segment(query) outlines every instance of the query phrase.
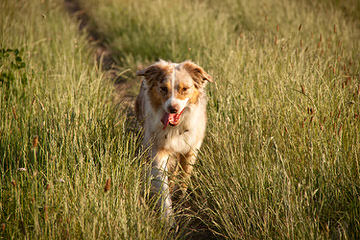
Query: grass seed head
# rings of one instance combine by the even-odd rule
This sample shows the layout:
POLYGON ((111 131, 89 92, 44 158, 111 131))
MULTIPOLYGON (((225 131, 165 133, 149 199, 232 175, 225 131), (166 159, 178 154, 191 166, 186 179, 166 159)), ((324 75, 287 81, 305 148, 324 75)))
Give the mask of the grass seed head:
POLYGON ((7 224, 3 223, 2 222, 1 227, 2 232, 4 232, 6 227, 6 225, 7 224))
POLYGON ((111 186, 111 178, 108 178, 105 185, 104 190, 106 192, 108 192, 110 190, 111 186))
POLYGON ((12 108, 12 112, 15 120, 17 120, 16 108, 14 105, 12 108))
POLYGON ((301 93, 305 95, 306 94, 305 89, 303 85, 301 85, 301 93))
POLYGON ((346 85, 351 84, 352 80, 352 79, 349 75, 346 79, 346 85))
POLYGON ((341 114, 341 109, 338 110, 337 118, 338 120, 341 114))
POLYGON ((338 134, 339 136, 342 130, 342 125, 341 125, 338 130, 338 134))
POLYGON ((35 148, 38 146, 38 136, 35 136, 33 139, 32 143, 32 147, 35 148))

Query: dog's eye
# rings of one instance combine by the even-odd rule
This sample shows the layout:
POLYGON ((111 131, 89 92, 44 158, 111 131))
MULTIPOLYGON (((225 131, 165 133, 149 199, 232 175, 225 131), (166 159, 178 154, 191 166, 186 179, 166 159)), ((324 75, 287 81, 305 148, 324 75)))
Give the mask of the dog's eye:
POLYGON ((187 87, 183 87, 182 90, 184 92, 185 92, 189 89, 187 87))
POLYGON ((160 89, 163 93, 167 93, 168 90, 167 87, 160 87, 160 89))

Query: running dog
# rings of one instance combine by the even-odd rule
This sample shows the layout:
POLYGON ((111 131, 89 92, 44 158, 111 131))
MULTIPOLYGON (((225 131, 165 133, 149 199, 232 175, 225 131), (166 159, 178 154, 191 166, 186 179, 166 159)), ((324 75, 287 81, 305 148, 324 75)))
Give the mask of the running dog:
POLYGON ((146 68, 137 72, 137 76, 144 76, 135 104, 136 115, 144 130, 143 146, 150 149, 150 156, 153 161, 150 174, 151 192, 161 194, 158 204, 160 205, 165 216, 168 217, 172 214, 172 203, 170 194, 174 192, 175 188, 179 189, 184 193, 187 188, 186 182, 190 176, 195 162, 197 153, 204 139, 207 118, 206 113, 207 97, 206 99, 205 88, 207 82, 213 82, 212 77, 199 66, 190 61, 185 61, 181 63, 174 63, 161 60, 146 68), (172 181, 176 176, 180 177, 182 182, 180 186, 173 186, 172 181))

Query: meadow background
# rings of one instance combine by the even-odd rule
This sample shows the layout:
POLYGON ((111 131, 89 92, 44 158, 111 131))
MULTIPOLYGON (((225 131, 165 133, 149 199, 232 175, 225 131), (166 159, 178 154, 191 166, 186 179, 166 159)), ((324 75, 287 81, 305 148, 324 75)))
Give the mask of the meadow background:
POLYGON ((298 239, 359 239, 360 232, 360 2, 356 0, 343 1, 333 0, 256 0, 196 0, 153 1, 137 0, 77 0, 82 12, 70 14, 62 0, 13 1, 0 1, 0 239, 298 239), (208 123, 207 134, 192 177, 188 196, 176 208, 177 229, 167 225, 145 199, 148 193, 142 174, 146 164, 146 153, 137 151, 142 137, 135 123, 131 106, 141 80, 135 76, 136 69, 154 62, 159 58, 179 62, 189 58, 199 64, 213 76, 215 83, 208 85, 208 123), (95 56, 99 42, 110 51, 114 61, 115 78, 109 76, 95 56), (88 17, 87 27, 79 31, 77 17, 85 12, 88 17), (90 39, 87 29, 96 29, 97 39, 90 39))

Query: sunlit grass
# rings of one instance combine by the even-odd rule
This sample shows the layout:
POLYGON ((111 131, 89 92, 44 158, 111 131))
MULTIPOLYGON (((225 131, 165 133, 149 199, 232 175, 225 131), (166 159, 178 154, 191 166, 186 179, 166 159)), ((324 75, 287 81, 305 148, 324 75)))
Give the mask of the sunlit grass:
POLYGON ((214 76, 217 84, 209 87, 209 123, 207 136, 193 181, 199 207, 202 211, 201 216, 211 229, 223 236, 231 238, 319 238, 334 236, 355 237, 359 232, 358 213, 359 201, 358 194, 359 118, 359 41, 359 30, 356 22, 349 21, 335 5, 311 4, 307 2, 269 1, 246 2, 242 1, 205 1, 193 3, 178 1, 173 2, 159 1, 148 3, 136 1, 130 4, 120 1, 110 1, 93 8, 93 3, 84 3, 106 36, 110 47, 118 53, 118 61, 121 66, 130 68, 160 58, 178 61, 189 58, 199 63, 214 76))
MULTIPOLYGON (((140 80, 135 77, 135 70, 160 58, 173 61, 194 60, 214 77, 216 83, 208 86, 209 105, 207 135, 192 178, 189 210, 180 218, 184 229, 190 221, 199 221, 218 238, 238 239, 261 238, 315 239, 322 238, 357 238, 359 234, 360 185, 359 170, 360 142, 360 104, 359 47, 360 31, 355 12, 349 11, 351 3, 342 7, 338 4, 324 1, 315 4, 308 1, 161 1, 139 1, 108 0, 104 1, 80 1, 112 51, 119 68, 127 72, 124 76, 136 88, 140 80)), ((130 125, 126 110, 121 110, 112 102, 113 86, 96 66, 92 50, 84 34, 79 33, 75 20, 69 18, 60 1, 28 2, 15 3, 7 1, 0 4, 5 13, 1 15, 1 30, 0 45, 2 49, 17 49, 25 66, 18 69, 10 63, 17 60, 14 51, 2 60, 1 73, 14 72, 14 79, 7 85, 1 82, 0 110, 1 205, 0 230, 3 238, 91 238, 148 239, 187 238, 187 231, 182 229, 178 232, 170 229, 142 199, 144 154, 137 154, 140 136, 130 125)))
POLYGON ((63 8, 63 3, 55 1, 19 2, 6 1, 1 3, 1 24, 0 46, 3 51, 1 56, 0 125, 1 191, 0 211, 1 238, 10 239, 30 238, 34 239, 105 238, 136 239, 148 237, 159 240, 168 232, 162 223, 142 200, 143 192, 141 173, 144 161, 143 155, 136 154, 139 133, 133 131, 128 127, 126 110, 120 110, 112 101, 113 85, 96 66, 94 54, 84 34, 79 34, 77 23, 69 17, 63 8), (104 189, 109 178, 112 186, 106 191, 104 189))

